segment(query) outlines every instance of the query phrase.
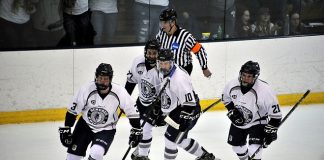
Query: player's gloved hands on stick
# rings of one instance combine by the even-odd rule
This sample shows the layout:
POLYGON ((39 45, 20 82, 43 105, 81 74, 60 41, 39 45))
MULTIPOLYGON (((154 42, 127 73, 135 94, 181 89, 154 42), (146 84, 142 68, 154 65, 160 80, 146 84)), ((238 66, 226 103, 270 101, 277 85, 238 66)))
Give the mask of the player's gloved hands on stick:
POLYGON ((155 107, 152 111, 149 117, 149 118, 148 122, 154 126, 158 126, 157 127, 166 125, 166 124, 164 120, 165 116, 164 116, 162 111, 161 110, 160 105, 156 106, 155 107), (149 122, 150 121, 152 122, 149 122))
POLYGON ((244 118, 243 114, 236 108, 233 108, 229 110, 227 114, 228 118, 232 121, 232 123, 238 126, 243 126, 245 121, 244 118))
POLYGON ((193 113, 190 113, 186 111, 181 111, 180 115, 179 130, 182 132, 186 131, 189 128, 194 117, 193 113))
POLYGON ((141 129, 136 128, 132 128, 130 132, 129 142, 129 146, 130 144, 132 148, 136 147, 139 143, 141 140, 143 136, 143 130, 141 129))
POLYGON ((166 116, 165 116, 162 114, 160 114, 155 121, 155 126, 158 127, 165 126, 166 124, 166 122, 164 120, 166 116))
POLYGON ((262 147, 266 148, 274 141, 277 139, 277 133, 278 127, 275 127, 269 124, 267 124, 264 129, 265 136, 264 141, 264 146, 262 147))
POLYGON ((63 146, 68 147, 72 144, 72 140, 71 127, 66 126, 64 127, 59 127, 59 131, 58 129, 60 136, 60 140, 63 146))

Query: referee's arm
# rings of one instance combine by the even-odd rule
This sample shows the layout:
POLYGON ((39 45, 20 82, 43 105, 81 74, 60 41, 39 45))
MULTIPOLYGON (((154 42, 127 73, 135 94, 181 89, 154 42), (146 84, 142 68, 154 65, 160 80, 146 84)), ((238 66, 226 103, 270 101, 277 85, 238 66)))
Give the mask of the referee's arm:
POLYGON ((191 50, 196 56, 199 62, 202 69, 203 70, 207 69, 208 68, 207 63, 207 55, 203 46, 192 37, 189 37, 188 42, 189 46, 191 49, 191 50))

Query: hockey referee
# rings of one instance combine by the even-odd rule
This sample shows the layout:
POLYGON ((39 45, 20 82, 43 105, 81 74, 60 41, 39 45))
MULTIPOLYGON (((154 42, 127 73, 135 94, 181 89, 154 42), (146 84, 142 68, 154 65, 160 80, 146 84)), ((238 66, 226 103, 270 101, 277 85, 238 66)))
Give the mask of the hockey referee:
POLYGON ((193 68, 192 61, 192 56, 190 52, 193 52, 196 56, 198 60, 203 71, 204 77, 210 77, 212 74, 207 65, 207 55, 203 46, 198 42, 196 40, 190 32, 185 29, 178 26, 176 22, 177 18, 176 10, 172 9, 166 9, 161 12, 159 19, 160 19, 160 28, 159 32, 156 36, 160 43, 162 49, 171 49, 174 53, 174 59, 175 63, 182 67, 187 71, 190 76, 193 68))

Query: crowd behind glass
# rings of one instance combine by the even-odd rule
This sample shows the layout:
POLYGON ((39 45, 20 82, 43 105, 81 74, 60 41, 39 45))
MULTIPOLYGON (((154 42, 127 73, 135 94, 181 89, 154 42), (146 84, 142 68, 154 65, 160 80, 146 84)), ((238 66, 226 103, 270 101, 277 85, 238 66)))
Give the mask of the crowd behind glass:
POLYGON ((43 48, 47 48, 107 46, 135 44, 143 43, 152 38, 156 35, 159 29, 159 15, 162 10, 166 8, 174 8, 177 12, 177 24, 182 27, 188 30, 200 41, 217 41, 233 39, 249 39, 295 35, 324 34, 324 0, 0 0, 0 50, 10 50, 30 48, 34 49, 43 48))

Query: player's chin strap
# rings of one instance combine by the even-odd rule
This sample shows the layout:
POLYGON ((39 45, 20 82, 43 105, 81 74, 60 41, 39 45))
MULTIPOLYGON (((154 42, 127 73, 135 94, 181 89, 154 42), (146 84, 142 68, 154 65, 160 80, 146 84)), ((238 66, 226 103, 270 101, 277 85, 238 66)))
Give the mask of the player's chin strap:
MULTIPOLYGON (((298 106, 302 101, 304 99, 305 99, 310 92, 310 90, 307 90, 303 95, 293 107, 282 120, 278 128, 284 123, 289 116, 298 106)), ((252 160, 264 145, 260 145, 258 149, 253 153, 251 157, 249 157, 249 160, 252 160)))

